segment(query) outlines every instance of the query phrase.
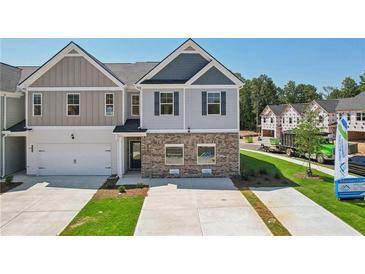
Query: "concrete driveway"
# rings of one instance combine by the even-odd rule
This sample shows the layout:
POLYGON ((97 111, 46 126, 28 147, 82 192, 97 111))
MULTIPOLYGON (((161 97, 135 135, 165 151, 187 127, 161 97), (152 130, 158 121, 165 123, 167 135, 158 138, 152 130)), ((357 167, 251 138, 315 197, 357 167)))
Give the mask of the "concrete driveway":
POLYGON ((188 179, 152 179, 150 182, 150 189, 144 203, 136 228, 135 235, 144 235, 146 236, 161 235, 271 235, 271 233, 249 203, 235 187, 230 179, 224 178, 188 179))
POLYGON ((343 221, 296 190, 290 187, 263 187, 259 188, 250 188, 288 230, 294 236, 360 236, 361 234, 343 221))
POLYGON ((105 176, 27 176, 23 174, 15 174, 14 181, 20 181, 24 183, 11 191, 0 195, 0 235, 30 235, 34 236, 43 235, 58 235, 69 223, 82 208, 90 199, 99 187, 102 185, 106 178, 105 176))

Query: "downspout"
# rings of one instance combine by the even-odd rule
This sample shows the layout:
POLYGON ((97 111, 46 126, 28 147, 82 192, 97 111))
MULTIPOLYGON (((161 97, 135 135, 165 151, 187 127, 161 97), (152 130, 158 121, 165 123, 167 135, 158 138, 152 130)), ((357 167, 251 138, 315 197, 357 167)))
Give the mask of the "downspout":
POLYGON ((3 178, 5 175, 5 139, 6 135, 4 134, 3 136, 3 130, 7 129, 6 128, 6 102, 7 102, 6 98, 7 98, 5 94, 3 97, 3 106, 3 121, 1 130, 2 146, 2 156, 1 154, 2 160, 2 172, 1 177, 3 178))
POLYGON ((139 100, 140 108, 140 128, 143 128, 143 99, 142 90, 143 88, 135 84, 134 85, 134 86, 139 92, 140 93, 139 98, 140 102, 139 100))

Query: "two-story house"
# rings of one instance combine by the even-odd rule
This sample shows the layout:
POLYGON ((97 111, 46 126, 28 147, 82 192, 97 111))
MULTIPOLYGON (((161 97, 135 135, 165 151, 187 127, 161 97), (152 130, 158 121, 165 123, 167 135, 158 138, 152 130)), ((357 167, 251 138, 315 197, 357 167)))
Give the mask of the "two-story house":
POLYGON ((299 103, 295 104, 288 104, 283 111, 282 115, 281 116, 282 120, 281 123, 282 127, 282 131, 288 131, 292 130, 297 127, 303 114, 308 106, 308 104, 304 103, 299 103))
POLYGON ((348 136, 350 141, 365 141, 365 92, 363 92, 352 98, 348 98, 340 99, 338 104, 336 108, 336 111, 339 119, 341 115, 346 115, 347 120, 349 128, 348 129, 348 136))
POLYGON ((279 105, 267 105, 262 112, 260 116, 261 116, 261 136, 264 137, 272 137, 279 138, 281 134, 282 130, 281 131, 282 114, 285 109, 287 106, 287 104, 283 104, 279 105))
POLYGON ((17 90, 17 85, 21 79, 22 69, 17 67, 2 63, 0 63, 0 177, 3 177, 7 175, 23 169, 25 168, 25 137, 19 136, 15 133, 11 134, 8 130, 10 128, 17 129, 21 128, 25 118, 25 98, 24 93, 17 90))
POLYGON ((334 137, 336 133, 337 117, 336 112, 336 108, 338 104, 339 100, 340 99, 329 99, 327 100, 314 100, 309 104, 308 109, 315 112, 317 116, 317 125, 321 130, 323 132, 327 133, 331 136, 334 137))
POLYGON ((26 108, 26 118, 25 129, 22 133, 26 138, 26 162, 27 174, 44 175, 104 175, 117 174, 121 177, 130 170, 139 171, 143 177, 157 177, 174 176, 189 177, 209 175, 216 176, 227 176, 239 174, 239 89, 243 84, 236 76, 190 38, 160 62, 115 63, 111 64, 102 63, 79 46, 72 42, 63 48, 44 64, 19 83, 19 88, 25 92, 26 108))

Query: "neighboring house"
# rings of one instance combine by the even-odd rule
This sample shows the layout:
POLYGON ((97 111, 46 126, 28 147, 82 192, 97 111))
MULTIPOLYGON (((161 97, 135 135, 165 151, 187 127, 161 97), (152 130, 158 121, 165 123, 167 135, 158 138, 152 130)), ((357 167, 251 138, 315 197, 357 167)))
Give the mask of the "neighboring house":
POLYGON ((281 123, 282 127, 282 131, 287 131, 292 130, 297 127, 303 114, 308 106, 308 104, 304 103, 299 103, 295 104, 289 104, 287 105, 282 113, 281 117, 282 119, 281 123))
POLYGON ((261 136, 264 137, 272 137, 279 138, 281 134, 282 130, 281 129, 281 123, 282 121, 281 116, 283 112, 288 105, 286 104, 282 104, 280 105, 269 105, 265 107, 261 114, 261 136))
POLYGON ((17 85, 21 78, 21 69, 4 63, 0 63, 0 141, 0 177, 3 177, 14 172, 25 169, 25 137, 19 137, 16 133, 10 135, 9 128, 21 128, 25 118, 25 97, 23 92, 17 91, 17 85))
POLYGON ((309 105, 308 109, 317 113, 317 126, 322 130, 320 131, 328 133, 331 135, 330 136, 334 137, 336 133, 337 117, 336 112, 336 108, 338 104, 339 100, 340 99, 331 99, 327 100, 313 100, 309 105))
MULTIPOLYGON (((239 89, 243 84, 237 77, 190 38, 160 62, 139 62, 131 64, 119 63, 107 64, 101 62, 73 42, 67 45, 41 67, 23 68, 35 71, 19 83, 18 87, 25 92, 26 102, 26 128, 16 134, 26 137, 27 174, 42 175, 105 175, 116 174, 122 176, 129 171, 139 171, 143 177, 163 177, 173 175, 188 177, 208 175, 219 176, 235 175, 239 173, 239 89)), ((10 134, 16 133, 10 130, 10 134)))
POLYGON ((345 114, 348 121, 348 125, 349 127, 348 131, 349 141, 365 141, 365 92, 363 92, 358 95, 352 98, 339 99, 340 100, 336 108, 336 111, 339 117, 344 114, 345 114))

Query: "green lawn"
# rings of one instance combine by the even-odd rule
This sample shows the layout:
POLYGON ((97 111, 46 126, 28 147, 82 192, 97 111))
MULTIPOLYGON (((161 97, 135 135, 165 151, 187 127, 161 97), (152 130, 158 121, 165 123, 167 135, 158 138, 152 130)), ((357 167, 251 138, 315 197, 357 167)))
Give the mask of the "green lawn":
POLYGON ((304 173, 307 168, 289 162, 258 153, 245 151, 241 151, 241 163, 243 166, 243 170, 248 170, 252 169, 256 171, 260 169, 264 168, 272 175, 279 172, 284 177, 296 184, 294 188, 308 197, 312 200, 343 220, 364 235, 365 235, 365 200, 356 200, 338 201, 335 196, 333 177, 313 169, 315 175, 320 175, 322 180, 317 180, 302 178, 297 173, 304 173))
POLYGON ((144 197, 140 196, 131 196, 133 197, 92 198, 60 235, 79 236, 132 236, 134 232, 142 206, 143 205, 144 197))

